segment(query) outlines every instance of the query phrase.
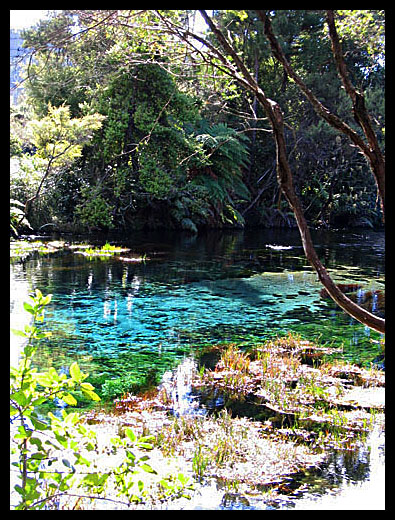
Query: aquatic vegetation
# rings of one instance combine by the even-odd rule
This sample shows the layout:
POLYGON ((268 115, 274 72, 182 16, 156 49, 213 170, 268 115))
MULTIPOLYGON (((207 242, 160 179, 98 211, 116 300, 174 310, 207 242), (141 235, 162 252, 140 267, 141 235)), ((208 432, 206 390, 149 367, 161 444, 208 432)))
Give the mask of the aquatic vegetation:
POLYGON ((60 373, 53 367, 44 372, 37 372, 37 368, 32 368, 32 360, 37 350, 37 341, 51 334, 42 330, 40 326, 44 319, 45 307, 50 303, 52 295, 44 296, 37 288, 34 297, 23 306, 32 317, 32 324, 13 332, 27 340, 18 367, 11 367, 10 403, 11 425, 11 464, 20 483, 14 485, 12 496, 13 506, 16 510, 67 509, 81 509, 85 500, 87 509, 92 509, 96 501, 110 501, 127 508, 132 504, 142 502, 149 503, 163 498, 172 499, 187 495, 186 491, 192 487, 191 480, 180 472, 176 473, 157 471, 152 467, 150 459, 146 452, 154 449, 154 436, 146 433, 138 435, 128 426, 122 427, 122 435, 107 436, 103 445, 95 430, 86 426, 78 413, 62 410, 60 416, 49 411, 47 419, 38 413, 38 406, 45 402, 60 399, 69 407, 77 404, 74 394, 77 388, 94 401, 101 401, 91 384, 86 381, 88 374, 84 374, 76 362, 69 367, 69 377, 64 373, 60 373))
POLYGON ((242 487, 247 485, 251 488, 276 483, 290 474, 315 465, 323 460, 323 454, 316 453, 308 446, 275 434, 272 428, 252 419, 241 417, 234 417, 225 409, 215 415, 175 418, 170 424, 162 426, 159 434, 163 448, 173 455, 181 455, 190 466, 195 477, 200 481, 205 481, 211 477, 219 478, 230 486, 234 485, 242 487))
POLYGON ((120 253, 130 252, 130 249, 128 248, 116 246, 107 242, 101 247, 94 247, 90 245, 74 246, 73 245, 73 249, 76 249, 75 253, 85 256, 89 259, 97 257, 102 258, 114 257, 123 262, 131 262, 135 263, 146 262, 148 258, 146 254, 140 255, 123 256, 119 256, 120 253))
POLYGON ((209 459, 207 454, 204 451, 201 445, 198 445, 196 450, 193 456, 192 463, 193 472, 198 480, 201 481, 206 473, 206 470, 209 463, 209 459))
POLYGON ((257 408, 268 412, 268 422, 276 426, 280 425, 297 426, 309 430, 320 430, 332 435, 326 439, 320 437, 320 446, 327 442, 333 445, 333 435, 336 431, 336 441, 339 448, 346 444, 349 449, 351 433, 354 443, 358 442, 359 434, 365 431, 360 422, 369 419, 371 409, 384 410, 384 405, 381 394, 377 391, 368 393, 367 387, 382 387, 384 383, 384 375, 378 370, 367 370, 348 363, 328 364, 321 359, 326 354, 330 354, 332 349, 313 345, 297 336, 288 335, 255 347, 250 354, 238 352, 233 345, 224 351, 214 370, 200 372, 201 380, 195 384, 203 392, 221 392, 229 400, 248 398, 249 404, 254 403, 257 408))
POLYGON ((18 261, 25 260, 34 253, 36 252, 40 254, 47 254, 54 253, 65 247, 65 242, 52 240, 53 241, 26 240, 10 240, 10 257, 11 261, 18 261))
POLYGON ((150 389, 159 384, 158 374, 155 369, 150 369, 143 378, 136 375, 130 374, 113 379, 106 379, 101 388, 101 392, 100 392, 102 399, 107 401, 110 400, 112 401, 116 398, 123 396, 125 397, 128 393, 134 394, 141 393, 150 389))
POLYGON ((116 254, 129 251, 131 249, 127 248, 117 247, 106 242, 102 247, 86 247, 82 249, 75 251, 76 254, 81 254, 85 256, 92 257, 112 256, 116 254))
MULTIPOLYGON (((331 450, 357 450, 374 425, 381 420, 384 407, 383 394, 376 393, 384 389, 384 374, 376 369, 369 370, 344 362, 328 363, 323 354, 329 354, 331 349, 302 340, 300 336, 288 335, 264 343, 250 350, 240 349, 234 344, 212 347, 211 351, 217 356, 217 363, 211 369, 194 367, 192 378, 192 390, 199 398, 204 414, 196 412, 189 415, 172 416, 172 397, 160 386, 157 393, 147 398, 134 396, 133 407, 117 407, 121 414, 116 416, 121 420, 133 421, 155 433, 157 442, 165 456, 180 456, 193 476, 203 484, 213 477, 220 480, 224 488, 236 490, 242 496, 248 496, 258 489, 260 494, 270 492, 273 498, 279 493, 285 494, 287 486, 282 484, 292 475, 310 468, 316 468, 326 460, 331 450), (149 411, 149 415, 141 419, 141 414, 149 411), (316 348, 320 355, 313 356, 316 348)), ((207 348, 201 358, 212 362, 207 348)))

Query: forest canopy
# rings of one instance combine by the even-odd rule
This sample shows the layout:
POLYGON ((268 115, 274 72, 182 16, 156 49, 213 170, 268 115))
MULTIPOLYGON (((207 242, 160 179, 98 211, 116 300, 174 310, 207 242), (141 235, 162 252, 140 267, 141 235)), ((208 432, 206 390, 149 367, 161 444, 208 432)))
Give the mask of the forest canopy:
MULTIPOLYGON (((180 229, 194 232, 206 228, 257 226, 296 226, 294 215, 281 192, 276 173, 276 148, 268 118, 253 91, 245 88, 218 53, 218 43, 211 28, 205 25, 204 34, 198 26, 196 10, 63 10, 23 33, 25 50, 32 55, 25 72, 24 94, 17 105, 11 106, 11 198, 24 208, 23 218, 16 221, 22 231, 28 222, 35 230, 49 224, 61 230, 93 230, 180 229)), ((293 173, 293 185, 302 205, 307 222, 314 227, 381 226, 383 218, 379 192, 366 157, 349 139, 322 119, 275 54, 256 10, 213 10, 211 17, 266 95, 282 107, 288 161, 293 173)), ((337 70, 324 10, 275 10, 269 12, 273 31, 287 63, 319 101, 361 137, 363 129, 337 70)), ((336 10, 336 25, 350 82, 362 94, 379 147, 384 150, 385 123, 384 102, 385 55, 384 40, 384 10, 336 10)))

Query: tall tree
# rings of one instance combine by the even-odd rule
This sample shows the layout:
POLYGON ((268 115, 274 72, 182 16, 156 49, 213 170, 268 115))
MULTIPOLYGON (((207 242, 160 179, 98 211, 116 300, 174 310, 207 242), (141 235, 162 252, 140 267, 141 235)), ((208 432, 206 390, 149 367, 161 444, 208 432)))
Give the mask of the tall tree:
MULTIPOLYGON (((347 297, 335 284, 316 253, 300 200, 295 191, 292 172, 289 165, 284 129, 283 113, 278 103, 268 98, 251 74, 243 61, 205 10, 200 10, 202 16, 207 23, 221 47, 222 51, 217 50, 217 56, 221 61, 240 83, 255 94, 259 102, 263 107, 268 117, 273 130, 273 134, 276 144, 276 156, 278 181, 282 191, 294 213, 300 233, 305 254, 308 260, 317 272, 319 279, 332 299, 347 313, 362 323, 380 332, 385 333, 385 320, 376 316, 362 308, 347 297), (233 63, 227 57, 229 56, 233 63)), ((361 147, 360 139, 355 136, 354 132, 350 132, 344 122, 329 116, 324 108, 317 104, 317 109, 331 121, 347 133, 351 139, 357 140, 361 147)), ((276 57, 281 57, 276 48, 276 57)), ((287 73, 294 73, 290 68, 287 73)), ((263 23, 267 21, 265 16, 263 23)), ((315 98, 310 101, 315 102, 315 98)))
MULTIPOLYGON (((242 182, 241 173, 246 166, 246 145, 244 137, 225 125, 205 123, 200 113, 202 101, 191 92, 190 84, 196 81, 193 63, 185 53, 185 46, 170 33, 159 32, 153 12, 73 11, 62 13, 59 20, 27 34, 27 44, 36 51, 37 62, 30 65, 29 94, 38 112, 45 114, 48 101, 57 106, 63 102, 68 104, 74 116, 98 112, 107 117, 100 132, 84 151, 74 168, 78 179, 74 201, 74 220, 89 227, 161 227, 185 229, 196 232, 198 226, 243 226, 244 220, 236 206, 243 200, 249 200, 249 192, 242 182)), ((182 12, 166 12, 166 19, 187 26, 182 12)), ((67 191, 61 195, 63 199, 70 199, 67 191)))
POLYGON ((69 107, 63 106, 57 108, 49 105, 48 110, 48 115, 39 120, 32 120, 29 124, 31 135, 31 142, 35 149, 34 157, 41 163, 41 174, 37 188, 33 196, 26 200, 24 206, 24 213, 21 217, 20 224, 25 218, 29 220, 29 212, 34 201, 38 199, 43 188, 51 176, 57 175, 74 160, 81 155, 82 149, 85 144, 92 140, 95 132, 101 127, 104 117, 98 113, 79 118, 71 118, 69 107))
POLYGON ((352 109, 355 120, 362 129, 367 142, 362 139, 359 134, 321 103, 290 65, 274 34, 269 16, 262 10, 257 10, 258 15, 264 25, 266 35, 270 43, 273 54, 282 64, 286 73, 295 81, 319 115, 334 128, 347 136, 361 151, 367 158, 376 181, 381 201, 382 209, 384 215, 385 199, 385 160, 380 148, 378 140, 372 126, 371 119, 365 105, 365 97, 362 91, 358 91, 351 82, 343 54, 335 23, 333 10, 328 10, 326 15, 332 47, 333 54, 340 77, 346 92, 352 101, 352 109))

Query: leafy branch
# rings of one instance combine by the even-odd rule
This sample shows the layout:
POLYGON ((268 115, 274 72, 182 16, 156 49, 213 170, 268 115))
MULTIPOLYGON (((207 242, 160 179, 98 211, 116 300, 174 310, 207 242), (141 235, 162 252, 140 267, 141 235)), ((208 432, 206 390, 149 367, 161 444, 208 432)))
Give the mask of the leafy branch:
MULTIPOLYGON (((45 308, 51 301, 51 295, 44 296, 37 288, 31 302, 24 302, 24 309, 32 315, 32 325, 26 325, 23 331, 13 330, 17 334, 27 340, 18 368, 11 367, 10 409, 12 429, 12 441, 16 446, 12 451, 12 464, 16 469, 20 482, 13 487, 20 498, 15 506, 16 510, 32 510, 46 508, 56 508, 56 501, 62 497, 77 497, 77 504, 80 499, 107 500, 124 505, 142 501, 148 495, 143 478, 136 480, 136 475, 142 472, 153 475, 158 474, 149 463, 149 458, 146 454, 138 455, 131 448, 146 451, 153 450, 155 439, 152 435, 137 436, 131 428, 124 428, 125 438, 116 437, 111 439, 109 449, 120 450, 126 455, 119 466, 101 471, 90 469, 92 462, 88 456, 89 452, 97 452, 96 434, 83 424, 78 413, 62 410, 61 417, 56 417, 52 412, 48 412, 49 421, 42 418, 38 411, 41 405, 56 398, 62 399, 67 405, 74 406, 78 403, 71 392, 80 389, 90 400, 100 401, 92 385, 85 381, 89 374, 84 374, 76 362, 72 363, 69 369, 70 377, 59 373, 52 366, 47 372, 37 372, 37 368, 32 368, 32 360, 37 348, 37 342, 50 334, 42 331, 38 325, 43 322, 45 308), (121 500, 108 498, 105 491, 111 482, 121 500), (90 492, 77 494, 78 488, 90 492), (86 471, 76 470, 81 465, 86 471)), ((190 486, 187 478, 180 474, 178 480, 166 488, 167 497, 174 496, 190 486)))

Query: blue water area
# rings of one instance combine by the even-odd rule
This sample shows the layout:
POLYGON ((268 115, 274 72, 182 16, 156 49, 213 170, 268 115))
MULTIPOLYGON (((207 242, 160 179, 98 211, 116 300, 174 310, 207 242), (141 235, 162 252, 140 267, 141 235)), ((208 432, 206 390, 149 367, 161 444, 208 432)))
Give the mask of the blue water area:
MULTIPOLYGON (((142 234, 131 237, 81 238, 85 242, 102 244, 106 241, 131 248, 131 254, 145 254, 146 262, 125 262, 117 258, 89 258, 67 249, 51 255, 42 255, 11 267, 11 294, 12 312, 17 312, 18 302, 22 297, 17 288, 40 289, 44 294, 53 293, 53 299, 46 313, 45 326, 53 335, 41 344, 37 359, 40 369, 52 365, 64 370, 74 360, 93 375, 113 378, 131 374, 143 375, 153 368, 161 372, 176 365, 179 360, 208 344, 223 342, 241 342, 247 346, 290 331, 297 332, 307 339, 317 338, 336 347, 342 346, 345 358, 359 362, 370 362, 379 352, 378 335, 349 317, 332 302, 320 296, 321 286, 315 273, 305 260, 298 233, 293 231, 213 232, 195 237, 177 234, 142 234)), ((358 283, 365 289, 384 289, 384 233, 364 233, 317 233, 314 237, 319 255, 338 283, 358 283)))

